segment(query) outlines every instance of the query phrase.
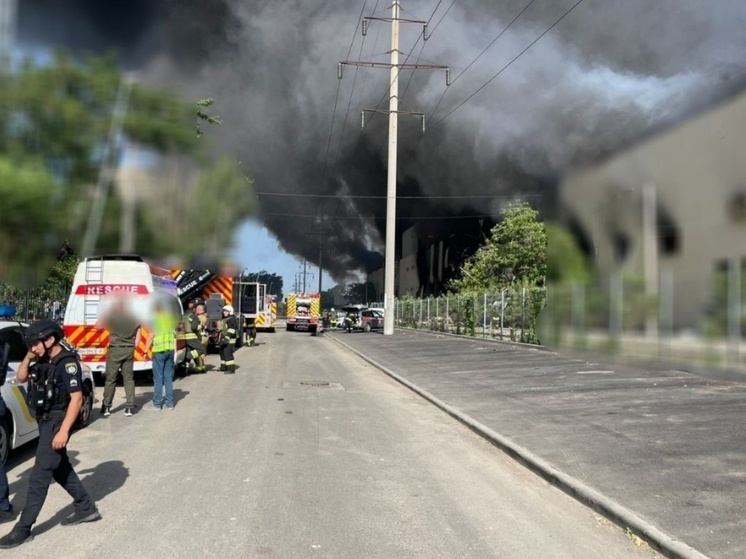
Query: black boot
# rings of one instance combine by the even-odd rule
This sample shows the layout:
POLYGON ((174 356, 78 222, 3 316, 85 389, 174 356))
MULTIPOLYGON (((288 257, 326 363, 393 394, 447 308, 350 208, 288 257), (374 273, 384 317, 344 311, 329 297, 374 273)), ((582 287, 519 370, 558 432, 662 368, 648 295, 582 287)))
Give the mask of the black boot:
POLYGON ((10 533, 0 539, 0 549, 7 549, 16 547, 22 544, 33 540, 33 536, 31 534, 30 529, 21 529, 16 526, 10 533))

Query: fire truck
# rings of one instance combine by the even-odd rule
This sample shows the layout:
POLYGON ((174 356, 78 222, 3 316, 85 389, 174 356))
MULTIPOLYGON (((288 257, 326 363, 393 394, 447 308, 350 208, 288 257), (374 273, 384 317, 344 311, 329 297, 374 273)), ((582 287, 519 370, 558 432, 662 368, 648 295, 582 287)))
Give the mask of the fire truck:
POLYGON ((320 332, 322 328, 321 324, 320 293, 290 293, 286 299, 286 327, 287 331, 309 331, 314 334, 320 332))
POLYGON ((235 278, 221 276, 208 270, 173 270, 172 274, 177 284, 177 293, 185 309, 189 301, 200 296, 205 302, 213 329, 217 328, 217 321, 222 318, 220 311, 225 304, 233 306, 239 325, 237 348, 246 343, 249 331, 253 329, 257 331, 275 332, 277 320, 277 305, 275 296, 267 293, 267 285, 256 282, 245 282, 235 278))
MULTIPOLYGON (((255 325, 271 332, 276 326, 276 304, 273 296, 267 295, 265 284, 239 282, 208 270, 169 270, 150 265, 137 255, 108 255, 88 258, 80 263, 76 272, 63 323, 63 329, 68 340, 75 346, 83 362, 89 366, 95 375, 104 372, 110 333, 96 327, 109 295, 126 295, 135 313, 141 317, 148 317, 150 309, 149 294, 160 294, 173 303, 173 312, 181 316, 190 301, 198 297, 205 300, 209 318, 209 345, 216 341, 217 322, 222 316, 222 307, 228 303, 236 308, 240 329, 237 348, 245 343, 247 330, 255 325), (253 306, 247 303, 254 299, 253 306)), ((146 371, 152 369, 152 355, 145 351, 148 332, 142 327, 139 345, 135 352, 134 371, 146 371)), ((184 340, 176 338, 175 347, 176 351, 184 350, 184 340)))

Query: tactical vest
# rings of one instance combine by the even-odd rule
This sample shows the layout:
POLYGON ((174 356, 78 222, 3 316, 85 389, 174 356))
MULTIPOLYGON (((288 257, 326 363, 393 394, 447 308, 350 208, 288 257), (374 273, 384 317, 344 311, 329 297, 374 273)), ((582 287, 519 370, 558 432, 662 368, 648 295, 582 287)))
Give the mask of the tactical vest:
POLYGON ((27 402, 29 410, 34 417, 41 418, 54 410, 62 411, 66 409, 70 401, 70 394, 60 386, 56 379, 55 370, 58 364, 65 359, 74 359, 77 363, 78 359, 77 354, 65 349, 47 363, 38 363, 31 368, 29 384, 27 394, 27 402))

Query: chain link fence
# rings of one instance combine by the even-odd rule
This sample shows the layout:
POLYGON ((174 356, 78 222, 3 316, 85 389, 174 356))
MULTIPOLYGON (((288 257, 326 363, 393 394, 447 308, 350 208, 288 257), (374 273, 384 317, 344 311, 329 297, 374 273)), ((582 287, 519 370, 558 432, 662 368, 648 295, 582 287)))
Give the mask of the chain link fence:
POLYGON ((487 293, 463 295, 452 295, 420 299, 410 298, 397 299, 395 303, 395 322, 397 326, 451 334, 522 342, 535 344, 539 343, 537 332, 537 318, 546 300, 546 290, 539 288, 520 288, 505 289, 497 293, 487 293))

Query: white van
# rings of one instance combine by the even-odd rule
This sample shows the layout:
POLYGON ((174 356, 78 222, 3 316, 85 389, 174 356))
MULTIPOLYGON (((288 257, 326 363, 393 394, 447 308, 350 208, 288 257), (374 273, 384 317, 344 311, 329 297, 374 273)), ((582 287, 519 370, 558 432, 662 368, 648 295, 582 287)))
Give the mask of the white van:
MULTIPOLYGON (((151 303, 150 295, 157 294, 164 295, 174 304, 174 312, 181 314, 182 308, 176 292, 177 285, 169 270, 151 266, 136 255, 113 255, 87 258, 79 264, 64 317, 63 329, 67 338, 77 349, 82 361, 95 373, 102 373, 105 369, 106 355, 110 333, 95 326, 107 302, 107 295, 127 295, 132 302, 132 310, 143 321, 147 320, 151 303)), ((147 331, 143 327, 139 346, 135 350, 134 371, 144 371, 152 369, 152 355, 145 353, 147 331)))

